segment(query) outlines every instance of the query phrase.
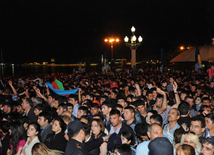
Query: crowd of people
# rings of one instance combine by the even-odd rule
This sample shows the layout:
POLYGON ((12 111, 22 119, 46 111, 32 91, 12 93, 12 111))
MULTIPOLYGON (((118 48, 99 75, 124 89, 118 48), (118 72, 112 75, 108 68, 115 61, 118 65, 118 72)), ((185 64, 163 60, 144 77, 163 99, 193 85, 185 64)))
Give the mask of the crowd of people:
POLYGON ((0 129, 1 135, 0 151, 2 155, 101 155, 106 155, 110 154, 119 155, 214 155, 214 83, 207 73, 199 74, 193 71, 187 71, 175 70, 163 73, 157 72, 144 71, 140 70, 133 73, 122 72, 105 74, 93 73, 80 73, 66 74, 62 73, 54 74, 42 74, 27 76, 2 77, 0 80, 0 129), (47 81, 53 85, 60 82, 63 87, 63 92, 69 92, 69 94, 61 95, 46 83, 47 81), (70 90, 77 90, 77 93, 70 93, 70 90))

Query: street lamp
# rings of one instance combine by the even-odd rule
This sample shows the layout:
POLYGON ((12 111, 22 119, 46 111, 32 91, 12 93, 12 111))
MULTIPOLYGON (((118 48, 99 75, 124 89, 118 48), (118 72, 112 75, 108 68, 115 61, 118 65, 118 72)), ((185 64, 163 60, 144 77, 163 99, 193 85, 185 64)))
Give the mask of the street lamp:
POLYGON ((106 39, 103 41, 108 42, 111 44, 111 56, 113 60, 113 46, 115 41, 116 43, 120 41, 119 40, 118 38, 108 38, 110 39, 106 39))
POLYGON ((137 47, 138 47, 140 46, 142 41, 143 41, 143 39, 140 35, 138 38, 138 42, 137 43, 137 38, 134 33, 135 33, 135 29, 136 30, 134 26, 132 26, 131 30, 132 34, 131 38, 131 42, 129 44, 129 38, 126 36, 125 35, 124 41, 126 42, 126 46, 128 46, 131 50, 131 66, 133 67, 136 63, 136 51, 137 47))

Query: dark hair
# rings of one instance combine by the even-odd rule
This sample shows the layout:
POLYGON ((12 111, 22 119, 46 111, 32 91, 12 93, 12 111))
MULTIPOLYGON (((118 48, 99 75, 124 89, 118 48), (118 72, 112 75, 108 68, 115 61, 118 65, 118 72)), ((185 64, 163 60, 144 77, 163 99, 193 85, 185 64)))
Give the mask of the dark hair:
POLYGON ((148 112, 152 113, 154 116, 154 114, 158 114, 159 113, 155 110, 151 110, 149 111, 147 112, 150 113, 148 112))
POLYGON ((205 121, 204 117, 203 117, 199 115, 193 117, 192 116, 191 121, 200 121, 201 123, 201 128, 205 128, 205 121))
POLYGON ((180 142, 182 136, 185 132, 183 128, 181 127, 177 129, 176 129, 174 133, 174 140, 175 144, 181 143, 180 142))
POLYGON ((29 124, 30 122, 29 118, 26 116, 24 116, 20 118, 19 121, 23 126, 25 124, 23 123, 29 124))
POLYGON ((110 116, 117 114, 116 115, 120 116, 120 111, 119 110, 113 109, 112 111, 111 109, 110 116))
POLYGON ((102 104, 102 107, 104 105, 108 107, 108 108, 112 108, 113 107, 111 102, 106 100, 106 102, 105 100, 102 104))
POLYGON ((10 123, 7 121, 2 121, 0 124, 0 129, 3 131, 1 132, 8 133, 10 128, 10 123))
POLYGON ((11 141, 10 143, 13 147, 13 154, 16 154, 16 149, 19 142, 19 141, 25 139, 26 141, 26 134, 25 130, 23 126, 20 122, 16 121, 17 122, 12 122, 10 127, 11 131, 11 141))
POLYGON ((128 109, 131 113, 135 113, 135 109, 131 106, 128 106, 123 109, 128 109))
POLYGON ((90 131, 91 129, 89 125, 83 122, 81 122, 83 126, 84 132, 85 130, 85 135, 89 135, 90 133, 90 131))
POLYGON ((51 121, 51 115, 47 112, 42 112, 37 116, 44 117, 44 121, 48 120, 48 123, 52 122, 51 121))
POLYGON ((35 130, 38 131, 38 132, 37 136, 39 134, 40 130, 40 126, 37 122, 33 122, 29 124, 28 127, 31 125, 34 126, 35 130))
POLYGON ((114 150, 117 150, 120 154, 121 155, 132 155, 132 151, 129 145, 127 144, 120 144, 122 145, 117 145, 114 150))
POLYGON ((85 106, 86 105, 89 109, 91 107, 93 103, 92 102, 91 100, 87 99, 83 102, 85 106))
POLYGON ((92 117, 96 117, 97 115, 104 123, 104 119, 103 115, 99 114, 96 114, 92 117))
POLYGON ((26 98, 26 99, 25 103, 31 105, 29 106, 33 107, 33 103, 31 99, 30 98, 26 98))
POLYGON ((120 134, 129 141, 130 140, 131 140, 130 145, 134 145, 135 143, 136 142, 132 140, 134 139, 133 136, 134 136, 131 132, 127 131, 125 131, 120 134))
POLYGON ((145 101, 141 100, 138 100, 134 102, 134 105, 137 106, 141 106, 141 105, 145 106, 145 101))
POLYGON ((78 101, 78 96, 74 94, 71 94, 71 96, 70 94, 68 98, 74 98, 75 101, 78 101))
POLYGON ((140 124, 136 124, 135 128, 135 132, 137 137, 138 138, 142 140, 141 136, 147 136, 147 126, 150 124, 144 123, 138 123, 140 124))
POLYGON ((69 103, 67 103, 67 107, 72 106, 73 109, 73 104, 69 103))
POLYGON ((45 107, 45 106, 41 104, 37 104, 34 108, 35 109, 36 107, 39 111, 40 110, 44 111, 45 107))
POLYGON ((122 108, 123 110, 123 106, 119 104, 116 104, 114 107, 114 109, 118 108, 122 108))
POLYGON ((90 125, 91 126, 93 121, 97 122, 97 123, 100 127, 100 133, 97 135, 99 136, 104 133, 105 129, 104 125, 102 121, 103 120, 97 119, 92 119, 90 125))
POLYGON ((152 119, 156 122, 158 122, 162 127, 163 122, 163 119, 161 115, 159 114, 154 114, 149 118, 152 119))
POLYGON ((208 98, 210 97, 203 97, 201 101, 202 102, 206 100, 209 100, 210 103, 212 101, 208 98))
POLYGON ((92 103, 91 105, 91 109, 92 107, 97 108, 99 109, 101 107, 96 103, 92 103))
POLYGON ((79 120, 84 119, 86 119, 88 121, 88 125, 89 124, 91 120, 89 116, 87 115, 82 115, 79 119, 79 120))
POLYGON ((87 116, 88 113, 88 108, 84 106, 80 106, 78 109, 78 110, 82 110, 87 116))
POLYGON ((62 130, 61 132, 64 132, 66 128, 66 125, 62 118, 58 117, 57 118, 56 117, 54 121, 58 121, 60 126, 62 130))
POLYGON ((180 113, 180 115, 186 115, 190 110, 190 104, 187 102, 181 102, 178 107, 178 109, 180 113))
POLYGON ((64 109, 62 110, 66 109, 67 111, 67 104, 62 103, 57 106, 60 107, 60 106, 64 109))
POLYGON ((214 113, 211 113, 207 115, 204 117, 211 118, 209 119, 213 122, 211 123, 214 124, 214 113))

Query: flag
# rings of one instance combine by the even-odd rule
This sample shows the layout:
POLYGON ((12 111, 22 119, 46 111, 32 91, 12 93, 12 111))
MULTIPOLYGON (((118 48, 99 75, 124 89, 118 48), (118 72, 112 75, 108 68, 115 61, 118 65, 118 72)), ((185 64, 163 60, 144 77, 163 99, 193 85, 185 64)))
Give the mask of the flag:
MULTIPOLYGON (((54 92, 59 95, 66 95, 75 94, 79 89, 79 88, 71 90, 62 90, 53 88, 53 85, 51 83, 47 82, 45 84, 54 92)), ((55 83, 54 84, 56 87, 55 83)))

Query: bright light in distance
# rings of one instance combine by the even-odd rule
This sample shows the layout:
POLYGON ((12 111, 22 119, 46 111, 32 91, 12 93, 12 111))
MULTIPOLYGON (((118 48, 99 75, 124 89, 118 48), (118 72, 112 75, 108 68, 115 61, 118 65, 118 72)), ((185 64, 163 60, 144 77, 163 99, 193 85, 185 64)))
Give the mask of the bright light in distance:
POLYGON ((135 34, 132 38, 133 41, 136 41, 136 37, 135 34))
POLYGON ((127 42, 128 42, 129 38, 126 36, 125 35, 124 41, 127 42))
POLYGON ((182 46, 181 45, 180 50, 184 50, 184 46, 182 46))
POLYGON ((141 42, 142 42, 143 38, 140 36, 139 35, 138 41, 141 42))
POLYGON ((103 40, 106 42, 108 42, 108 39, 103 40))
POLYGON ((119 42, 119 39, 116 39, 116 42, 119 42))
POLYGON ((135 27, 133 26, 132 25, 131 32, 135 32, 135 27))

